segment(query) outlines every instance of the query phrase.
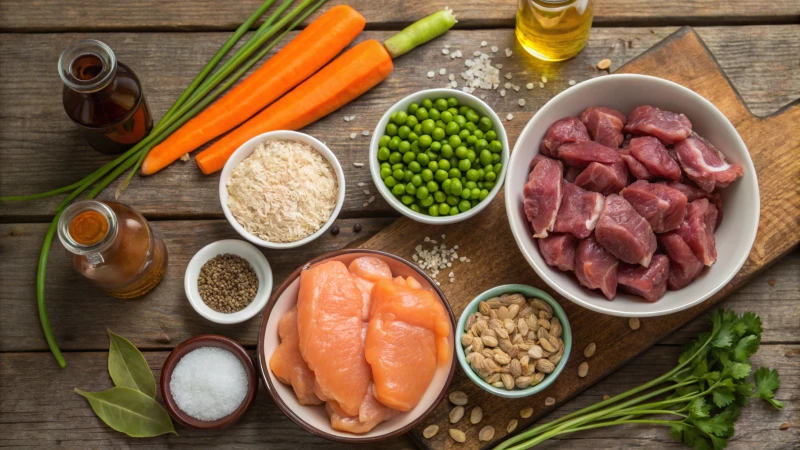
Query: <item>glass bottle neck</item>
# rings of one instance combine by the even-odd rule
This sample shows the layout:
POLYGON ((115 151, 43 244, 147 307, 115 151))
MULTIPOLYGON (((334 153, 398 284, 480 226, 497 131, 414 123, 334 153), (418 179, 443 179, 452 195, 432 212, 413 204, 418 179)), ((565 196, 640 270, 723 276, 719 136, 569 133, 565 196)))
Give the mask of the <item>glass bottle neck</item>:
POLYGON ((66 249, 74 254, 86 257, 90 264, 95 265, 103 263, 104 259, 102 253, 108 249, 116 237, 118 230, 118 222, 117 217, 113 210, 106 204, 95 200, 87 200, 74 203, 64 210, 58 224, 58 231, 59 239, 66 249))
POLYGON ((71 89, 83 93, 96 92, 106 87, 115 78, 117 67, 117 60, 111 48, 101 41, 90 39, 75 41, 66 49, 62 53, 59 59, 59 74, 64 84, 71 89))

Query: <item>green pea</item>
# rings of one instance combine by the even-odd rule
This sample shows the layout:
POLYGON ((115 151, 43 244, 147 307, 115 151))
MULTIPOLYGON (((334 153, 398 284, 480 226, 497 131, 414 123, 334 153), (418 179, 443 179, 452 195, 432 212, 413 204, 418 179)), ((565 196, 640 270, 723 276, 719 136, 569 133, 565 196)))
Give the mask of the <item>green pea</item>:
POLYGON ((395 186, 397 184, 397 180, 392 176, 388 176, 384 179, 384 183, 385 183, 387 187, 391 188, 395 186))
POLYGON ((391 153, 389 149, 385 147, 381 147, 378 151, 377 156, 378 160, 381 161, 386 161, 388 160, 391 153))
POLYGON ((407 140, 412 143, 416 142, 418 140, 419 136, 418 134, 413 131, 411 131, 408 136, 407 140))
POLYGON ((502 163, 498 163, 494 165, 494 172, 500 174, 502 170, 502 163))
POLYGON ((480 202, 477 200, 470 200, 471 206, 474 207, 480 202))
POLYGON ((467 181, 464 183, 464 187, 468 189, 473 189, 477 187, 477 185, 475 181, 467 181))
POLYGON ((445 131, 443 128, 437 127, 432 131, 431 137, 436 141, 440 141, 445 138, 445 131))
POLYGON ((424 152, 428 157, 429 161, 437 159, 438 157, 437 153, 433 152, 430 148, 424 152))
POLYGON ((470 146, 474 146, 478 140, 477 136, 471 135, 466 138, 467 145, 470 146))
POLYGON ((398 127, 397 125, 393 123, 389 123, 386 127, 386 133, 390 136, 396 136, 398 131, 398 127))
POLYGON ((390 167, 393 171, 399 169, 404 170, 405 168, 405 164, 400 161, 400 162, 393 164, 390 167))
POLYGON ((422 169, 421 170, 421 165, 416 161, 410 161, 408 164, 408 169, 414 173, 420 173, 422 169))
POLYGON ((428 119, 429 117, 428 113, 426 109, 422 107, 416 110, 415 115, 415 116, 420 122, 428 119))
POLYGON ((500 162, 501 160, 501 155, 498 153, 493 153, 492 156, 492 160, 493 164, 496 164, 500 162))
POLYGON ((449 158, 453 156, 454 152, 453 148, 449 143, 447 144, 442 145, 441 151, 441 155, 446 158, 449 158))
POLYGON ((468 211, 472 207, 471 203, 467 200, 463 200, 459 202, 458 207, 459 211, 463 212, 468 211))
POLYGON ((458 106, 459 104, 457 99, 453 97, 451 97, 447 99, 447 103, 450 108, 454 108, 458 106))
POLYGON ((390 114, 389 119, 390 122, 393 122, 395 118, 397 113, 395 112, 394 112, 390 114))
POLYGON ((396 196, 402 196, 405 192, 405 184, 397 183, 392 189, 392 193, 396 196))
POLYGON ((447 100, 443 98, 439 98, 441 99, 437 99, 434 103, 434 106, 437 110, 441 112, 447 110, 448 107, 447 100))
POLYGON ((476 200, 480 199, 481 191, 478 187, 474 188, 471 191, 470 199, 472 200, 476 200))
POLYGON ((462 144, 461 138, 457 135, 453 135, 449 137, 448 142, 452 147, 457 147, 462 144))
POLYGON ((419 106, 417 103, 413 103, 409 105, 408 109, 408 113, 411 114, 416 114, 414 113, 418 110, 419 106))
POLYGON ((484 133, 484 139, 485 139, 490 142, 496 139, 497 139, 497 135, 495 131, 493 130, 489 130, 484 133))
POLYGON ((421 213, 421 208, 416 204, 412 204, 408 207, 413 211, 419 213, 421 213))
POLYGON ((474 133, 477 129, 477 128, 475 124, 471 122, 467 122, 463 127, 471 133, 474 133))
POLYGON ((471 108, 467 107, 469 106, 463 105, 461 106, 460 106, 458 110, 459 110, 459 114, 463 115, 471 108))
POLYGON ((448 174, 451 179, 460 179, 461 177, 461 171, 457 168, 450 168, 448 174))
POLYGON ((459 133, 458 135, 462 141, 463 142, 467 140, 471 134, 468 129, 462 129, 459 133))
POLYGON ((405 153, 410 151, 411 149, 411 145, 412 144, 407 141, 401 141, 399 145, 398 150, 400 153, 405 153))
POLYGON ((379 140, 379 147, 388 147, 389 142, 391 138, 391 137, 387 135, 383 135, 379 140))
POLYGON ((501 142, 498 140, 492 140, 489 145, 489 150, 494 153, 499 153, 501 152, 503 147, 501 142))
POLYGON ((463 188, 463 186, 460 180, 456 179, 451 179, 451 185, 450 190, 452 195, 457 196, 461 195, 463 188))
POLYGON ((409 183, 414 174, 409 170, 405 170, 404 173, 403 181, 406 183, 409 183))
POLYGON ((494 187, 495 183, 490 181, 486 181, 485 183, 484 181, 484 188, 488 189, 492 189, 494 187))
POLYGON ((429 215, 435 217, 439 216, 439 206, 435 204, 431 206, 430 206, 428 210, 429 215))
POLYGON ((479 160, 482 165, 486 166, 491 164, 492 162, 492 156, 491 152, 485 149, 484 149, 480 151, 480 153, 479 160))
POLYGON ((381 168, 380 172, 381 178, 385 180, 388 177, 392 175, 392 170, 388 168, 381 168))
POLYGON ((398 152, 392 152, 389 158, 389 162, 392 164, 400 163, 402 160, 403 155, 402 155, 398 152))
POLYGON ((433 195, 434 199, 437 203, 443 203, 446 199, 446 193, 442 191, 444 190, 439 190, 437 189, 434 193, 433 195))
POLYGON ((456 206, 452 206, 449 213, 450 216, 454 216, 458 214, 460 212, 456 206))
POLYGON ((484 183, 481 181, 480 181, 477 183, 477 187, 481 189, 484 189, 484 183))
POLYGON ((437 182, 431 180, 426 183, 427 190, 432 193, 436 193, 439 189, 439 186, 437 182))
POLYGON ((402 161, 407 164, 413 161, 415 161, 416 155, 412 152, 411 151, 404 153, 402 156, 402 161))
POLYGON ((417 141, 420 149, 427 149, 432 143, 432 139, 429 135, 425 134, 425 135, 420 136, 419 140, 417 141))
POLYGON ((443 181, 442 182, 441 187, 443 191, 447 194, 451 194, 452 180, 448 179, 447 179, 443 181))
POLYGON ((433 108, 428 110, 429 118, 435 121, 438 121, 440 118, 440 113, 437 109, 433 108))
POLYGON ((481 189, 480 192, 479 200, 481 201, 485 199, 489 195, 489 191, 486 189, 481 189))
MULTIPOLYGON (((476 136, 477 139, 482 139, 484 138, 484 134, 480 129, 476 129, 471 131, 474 136, 476 136)), ((488 146, 488 141, 487 143, 487 148, 488 146)))
POLYGON ((477 152, 481 152, 489 149, 489 143, 487 140, 483 139, 478 139, 475 145, 475 149, 477 152))
POLYGON ((448 195, 446 199, 446 203, 450 206, 453 207, 457 205, 459 203, 460 199, 458 196, 454 195, 448 195))
POLYGON ((420 166, 427 166, 430 160, 429 155, 428 157, 427 153, 422 153, 422 152, 417 155, 416 161, 418 162, 420 166))
POLYGON ((416 197, 421 200, 424 199, 430 195, 426 186, 421 186, 417 189, 416 193, 416 197))
POLYGON ((433 131, 435 128, 435 121, 431 119, 426 119, 421 122, 421 126, 422 135, 431 135, 433 131))
POLYGON ((417 187, 412 184, 414 183, 407 183, 406 186, 406 194, 411 195, 415 195, 417 191, 417 187))
POLYGON ((405 125, 413 129, 418 123, 419 125, 419 121, 415 116, 411 115, 410 117, 409 115, 405 125))
POLYGON ((448 179, 447 172, 444 170, 440 169, 435 171, 434 176, 435 180, 439 182, 443 182, 444 180, 448 179))
POLYGON ((390 140, 388 144, 388 148, 393 151, 398 149, 401 140, 399 137, 395 136, 390 139, 390 140))
POLYGON ((452 121, 448 123, 447 122, 445 129, 446 134, 449 136, 456 135, 460 132, 460 128, 459 126, 456 122, 452 121))
POLYGON ((419 175, 413 175, 410 182, 416 187, 418 187, 422 185, 423 184, 423 180, 421 176, 419 175))
POLYGON ((394 116, 393 122, 399 126, 403 125, 406 123, 408 116, 406 112, 401 110, 395 113, 395 118, 394 116))
POLYGON ((471 189, 465 187, 462 191, 461 196, 460 194, 461 199, 465 200, 469 200, 470 198, 471 193, 471 189))
POLYGON ((450 107, 452 108, 448 108, 448 112, 450 112, 453 117, 457 116, 458 114, 458 109, 454 107, 450 107))
POLYGON ((449 124, 453 119, 453 114, 446 110, 440 114, 440 120, 442 120, 444 124, 449 124))
POLYGON ((391 169, 391 164, 387 162, 382 162, 380 166, 381 169, 386 168, 391 169))
POLYGON ((410 195, 402 195, 401 198, 401 202, 406 205, 409 205, 413 203, 414 202, 414 198, 410 195))
POLYGON ((474 123, 478 123, 480 119, 480 116, 473 109, 469 109, 466 113, 465 116, 468 121, 474 123))
POLYGON ((435 154, 439 152, 440 152, 442 145, 439 141, 436 141, 432 142, 428 149, 429 152, 433 152, 435 154))
POLYGON ((449 161, 446 159, 440 159, 438 163, 441 170, 447 171, 449 170, 451 166, 449 161))
POLYGON ((488 172, 490 173, 486 173, 485 178, 486 181, 492 182, 496 180, 496 173, 492 172, 488 172))
POLYGON ((467 153, 467 158, 470 162, 471 163, 475 161, 476 157, 477 156, 475 151, 470 149, 467 153))
POLYGON ((471 162, 467 159, 463 159, 459 161, 458 165, 459 171, 460 169, 463 173, 471 168, 471 162))
POLYGON ((479 177, 479 174, 477 170, 473 169, 469 169, 466 173, 466 178, 471 181, 477 181, 479 177))
POLYGON ((429 169, 423 169, 421 173, 421 177, 424 182, 427 182, 433 180, 433 172, 429 169))
POLYGON ((433 108, 433 102, 429 99, 425 99, 421 102, 421 106, 424 108, 429 109, 433 108))
POLYGON ((462 128, 464 128, 467 122, 465 117, 461 114, 459 114, 454 117, 454 121, 462 128))
POLYGON ((402 139, 407 139, 411 132, 411 128, 405 125, 403 125, 398 128, 398 136, 402 139))
POLYGON ((435 199, 430 195, 422 199, 418 200, 418 202, 422 207, 427 208, 434 204, 435 199))
POLYGON ((405 174, 405 171, 402 169, 396 169, 392 172, 392 176, 396 179, 400 180, 404 178, 405 174))
POLYGON ((487 117, 481 117, 478 122, 478 128, 484 132, 487 132, 493 128, 493 124, 491 120, 487 117))
POLYGON ((448 215, 450 210, 450 206, 445 203, 442 201, 443 202, 439 202, 438 208, 441 215, 448 215))
POLYGON ((485 177, 485 173, 484 169, 480 168, 478 170, 477 168, 478 176, 478 180, 483 180, 485 177))
POLYGON ((411 147, 410 147, 412 152, 417 153, 420 151, 419 142, 418 138, 417 140, 411 143, 411 147))
POLYGON ((464 159, 467 157, 468 151, 467 147, 463 146, 460 146, 456 148, 455 152, 455 156, 459 159, 464 159))

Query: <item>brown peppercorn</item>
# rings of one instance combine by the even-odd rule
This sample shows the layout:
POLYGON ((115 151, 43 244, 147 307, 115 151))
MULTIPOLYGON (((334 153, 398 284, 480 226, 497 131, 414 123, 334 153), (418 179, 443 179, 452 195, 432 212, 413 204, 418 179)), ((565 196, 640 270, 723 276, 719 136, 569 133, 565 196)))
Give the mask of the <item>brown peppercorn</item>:
POLYGON ((331 229, 331 234, 334 235, 334 236, 339 234, 340 230, 338 226, 334 225, 331 229))
POLYGON ((201 268, 198 280, 198 289, 201 299, 213 310, 224 313, 233 313, 241 310, 248 306, 255 297, 259 286, 259 278, 247 260, 236 255, 228 254, 222 254, 208 260, 201 268))
POLYGON ((356 223, 353 228, 354 232, 358 233, 359 232, 363 229, 362 228, 361 224, 357 223, 356 223))

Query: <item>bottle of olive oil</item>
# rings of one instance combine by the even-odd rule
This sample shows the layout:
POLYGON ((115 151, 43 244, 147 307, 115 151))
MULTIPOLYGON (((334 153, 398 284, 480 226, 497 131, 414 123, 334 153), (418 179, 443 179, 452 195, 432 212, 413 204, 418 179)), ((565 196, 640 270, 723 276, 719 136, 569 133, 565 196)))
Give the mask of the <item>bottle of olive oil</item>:
POLYGON ((548 61, 561 61, 575 56, 582 50, 588 40, 592 21, 592 0, 519 0, 516 18, 516 36, 522 46, 531 54, 540 59, 548 61))

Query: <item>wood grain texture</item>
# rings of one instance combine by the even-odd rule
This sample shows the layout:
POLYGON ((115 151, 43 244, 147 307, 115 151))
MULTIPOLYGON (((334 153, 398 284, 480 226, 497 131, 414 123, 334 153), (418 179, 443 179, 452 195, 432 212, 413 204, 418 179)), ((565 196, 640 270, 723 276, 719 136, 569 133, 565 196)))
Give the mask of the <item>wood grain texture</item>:
MULTIPOLYGON (((570 320, 574 348, 581 349, 591 342, 608 349, 585 379, 559 377, 548 389, 532 397, 533 401, 542 401, 547 395, 562 400, 572 397, 696 317, 739 287, 773 261, 785 254, 800 241, 800 198, 792 187, 800 178, 800 162, 796 159, 800 145, 800 135, 784 132, 800 120, 800 102, 769 118, 757 118, 750 113, 698 37, 690 28, 683 28, 639 58, 622 67, 621 72, 649 74, 666 78, 688 87, 713 102, 738 129, 749 150, 759 176, 761 203, 761 218, 757 237, 747 262, 731 282, 710 299, 695 307, 671 315, 645 320, 641 329, 634 331, 627 327, 627 319, 592 312, 564 299, 552 291, 533 272, 518 251, 508 226, 504 203, 496 199, 482 213, 457 225, 447 227, 447 237, 459 245, 459 254, 471 258, 472 274, 467 280, 457 277, 457 283, 443 283, 443 289, 457 316, 468 302, 484 290, 501 284, 520 283, 547 289, 560 302, 570 320), (482 236, 481 240, 472 239, 477 234, 482 236)), ((362 246, 380 250, 391 250, 401 256, 409 257, 414 251, 413 238, 425 234, 439 235, 431 227, 403 218, 379 233, 362 246)), ((459 373, 454 379, 454 388, 479 395, 486 395, 466 377, 459 373)), ((511 419, 506 403, 497 401, 490 407, 499 415, 511 419)), ((581 358, 570 358, 564 373, 575 373, 581 358)), ((444 427, 447 422, 447 415, 441 413, 432 420, 444 427)), ((535 414, 531 419, 521 421, 521 430, 539 417, 535 414)), ((423 427, 419 427, 412 434, 418 441, 423 427)), ((474 442, 469 448, 479 448, 474 442)))
MULTIPOLYGON (((52 448, 58 446, 69 448, 124 448, 143 446, 150 448, 176 447, 191 448, 208 448, 218 446, 229 448, 310 449, 341 449, 353 447, 333 443, 311 435, 285 417, 274 404, 262 384, 255 403, 238 423, 223 431, 198 431, 177 426, 178 437, 160 437, 143 440, 130 439, 110 429, 97 419, 86 401, 73 392, 74 387, 97 392, 113 385, 107 374, 107 352, 68 353, 70 365, 63 370, 54 365, 48 353, 0 353, 0 385, 4 389, 0 401, 0 447, 52 448)), ((779 411, 767 408, 760 401, 745 408, 736 425, 736 437, 731 441, 729 449, 787 449, 800 438, 800 428, 797 424, 788 430, 777 431, 781 423, 797 421, 800 411, 795 400, 800 394, 800 355, 785 356, 787 351, 799 347, 782 345, 763 345, 753 360, 755 364, 778 368, 783 383, 775 396, 786 403, 786 409, 779 411)), ((614 394, 631 388, 672 368, 677 358, 678 347, 656 346, 549 417, 554 418, 598 401, 605 394, 614 394)), ((631 448, 635 446, 646 448, 685 448, 673 442, 665 430, 642 425, 577 434, 543 444, 541 448, 631 448)), ((476 441, 479 427, 490 424, 503 431, 508 423, 488 407, 488 398, 472 396, 468 406, 481 405, 485 413, 480 426, 472 426, 465 417, 455 427, 466 431, 469 443, 476 441)), ((416 448, 404 435, 372 446, 359 446, 358 449, 409 450, 416 448)), ((168 351, 145 351, 144 355, 157 378, 168 351)), ((445 439, 446 427, 429 443, 436 448, 470 448, 445 439)), ((546 408, 541 402, 513 401, 506 406, 515 411, 531 405, 538 413, 546 408)), ((445 414, 451 405, 444 401, 439 407, 445 414)), ((159 391, 158 400, 164 404, 159 391)))
MULTIPOLYGON (((147 98, 155 117, 160 117, 227 36, 221 33, 103 33, 99 34, 0 34, 0 117, 5 122, 0 131, 0 195, 35 193, 70 184, 104 164, 109 158, 91 150, 66 117, 60 100, 61 84, 53 65, 66 42, 89 36, 106 41, 117 53, 120 60, 132 66, 142 78, 147 98), (26 57, 34 52, 38 58, 26 57)), ((426 78, 426 71, 444 68, 450 73, 460 73, 465 65, 463 59, 452 60, 440 53, 445 43, 471 54, 485 40, 501 49, 514 48, 514 56, 494 58, 514 77, 511 81, 522 88, 501 98, 498 90, 480 93, 502 118, 513 112, 515 119, 504 122, 512 147, 517 136, 533 113, 554 95, 568 87, 567 80, 581 81, 602 74, 592 67, 602 58, 611 58, 614 70, 673 32, 675 28, 595 28, 587 48, 577 58, 561 63, 544 63, 531 57, 516 45, 513 30, 481 30, 455 31, 396 60, 393 76, 360 98, 303 131, 327 142, 344 166, 347 191, 342 217, 397 215, 375 190, 367 167, 355 168, 353 162, 366 163, 369 139, 360 135, 361 130, 372 130, 383 112, 402 97, 422 89, 447 85, 446 77, 426 78), (537 86, 542 74, 549 79, 543 90, 537 86), (344 115, 356 115, 354 122, 343 122, 344 115), (530 81, 537 85, 530 92, 523 86, 530 81), (526 107, 518 107, 517 99, 526 98, 526 107), (377 197, 373 203, 363 206, 372 194, 377 197), (359 133, 355 140, 348 138, 351 132, 359 133)), ((800 95, 800 25, 784 26, 722 27, 705 28, 698 30, 752 110, 758 114, 769 114, 800 95)), ((222 218, 217 192, 218 175, 203 176, 193 163, 178 162, 157 175, 136 178, 121 199, 151 218, 222 218)), ((48 221, 60 197, 29 202, 0 204, 0 221, 48 221)), ((366 32, 359 39, 387 37, 387 32, 366 32)), ((114 184, 100 198, 111 198, 114 184)))
MULTIPOLYGON (((130 0, 123 3, 110 0, 88 2, 80 0, 6 0, 0 3, 0 31, 61 31, 84 30, 234 30, 261 4, 261 0, 251 0, 221 3, 213 0, 183 0, 179 2, 154 2, 146 0, 130 0)), ((754 6, 753 2, 746 0, 696 0, 677 2, 663 2, 655 0, 595 0, 594 25, 624 24, 651 25, 684 25, 790 23, 800 18, 800 6, 794 0, 775 0, 754 6)), ((344 3, 351 5, 366 17, 370 28, 400 28, 446 6, 454 8, 459 20, 458 27, 513 27, 518 0, 493 0, 489 9, 483 0, 465 0, 455 3, 444 0, 433 0, 425 2, 397 1, 387 7, 386 3, 373 0, 333 0, 329 5, 344 3)))

